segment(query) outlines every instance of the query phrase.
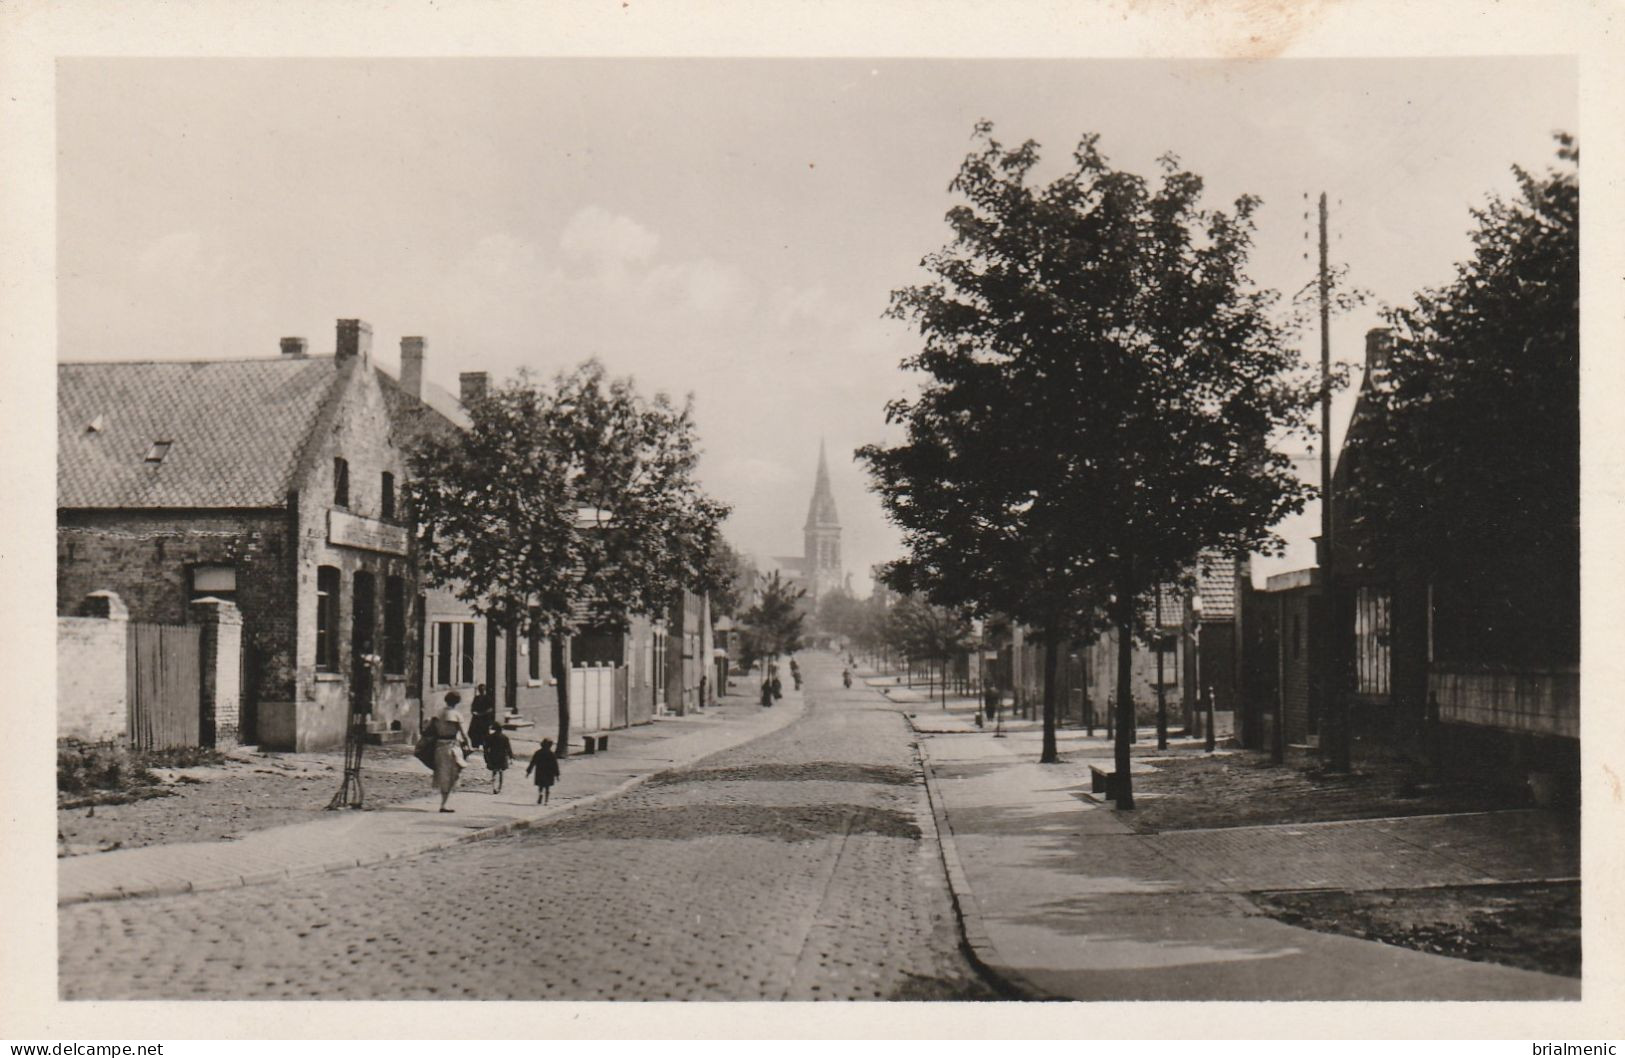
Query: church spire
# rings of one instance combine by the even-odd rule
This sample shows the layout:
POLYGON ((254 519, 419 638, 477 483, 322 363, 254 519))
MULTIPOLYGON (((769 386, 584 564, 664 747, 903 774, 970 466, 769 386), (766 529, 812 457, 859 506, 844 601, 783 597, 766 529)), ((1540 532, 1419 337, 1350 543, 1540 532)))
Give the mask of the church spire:
POLYGON ((830 484, 824 440, 821 437, 814 492, 810 504, 805 528, 839 528, 839 522, 830 484))

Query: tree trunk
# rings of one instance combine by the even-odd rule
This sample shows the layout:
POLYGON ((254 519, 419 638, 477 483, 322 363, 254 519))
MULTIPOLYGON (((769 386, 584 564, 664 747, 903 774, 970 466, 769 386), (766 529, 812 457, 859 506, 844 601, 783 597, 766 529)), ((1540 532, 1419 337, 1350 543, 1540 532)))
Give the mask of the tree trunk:
POLYGON ((1056 683, 1058 660, 1059 629, 1053 618, 1046 626, 1043 633, 1045 666, 1043 700, 1043 731, 1040 764, 1060 763, 1056 739, 1056 683))
POLYGON ((1135 710, 1132 698, 1133 600, 1132 586, 1125 577, 1118 594, 1120 605, 1117 623, 1118 644, 1117 703, 1114 766, 1117 796, 1115 801, 1117 809, 1133 809, 1134 804, 1130 771, 1130 744, 1135 722, 1135 710))
POLYGON ((568 755, 571 716, 570 703, 570 659, 569 637, 562 634, 556 634, 550 637, 551 649, 551 667, 557 682, 558 719, 556 755, 561 758, 568 755))

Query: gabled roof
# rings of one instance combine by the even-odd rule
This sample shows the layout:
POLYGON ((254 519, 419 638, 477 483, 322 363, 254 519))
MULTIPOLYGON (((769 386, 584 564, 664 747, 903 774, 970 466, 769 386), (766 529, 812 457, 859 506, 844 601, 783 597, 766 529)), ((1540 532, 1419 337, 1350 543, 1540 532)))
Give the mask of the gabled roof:
POLYGON ((1203 603, 1202 617, 1205 621, 1233 619, 1235 615, 1236 593, 1236 573, 1234 561, 1217 552, 1206 552, 1198 559, 1197 578, 1197 588, 1203 603))
POLYGON ((69 363, 58 364, 58 432, 57 503, 59 508, 107 508, 272 507, 285 505, 301 451, 323 407, 346 373, 336 370, 332 356, 200 361, 69 363), (160 461, 148 461, 156 442, 172 442, 160 461))

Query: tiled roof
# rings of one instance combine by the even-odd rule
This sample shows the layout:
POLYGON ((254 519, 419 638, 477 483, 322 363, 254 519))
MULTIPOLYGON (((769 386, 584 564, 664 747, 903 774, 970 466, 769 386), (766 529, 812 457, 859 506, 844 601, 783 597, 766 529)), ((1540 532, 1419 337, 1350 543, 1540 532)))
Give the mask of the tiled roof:
POLYGON ((1198 562, 1197 575, 1197 585, 1203 604, 1203 619, 1207 621, 1232 619, 1235 615, 1236 577, 1234 562, 1218 552, 1203 553, 1198 562))
POLYGON ((58 507, 67 508, 263 507, 285 504, 298 455, 339 375, 331 357, 168 362, 68 363, 58 365, 58 507), (157 441, 173 442, 160 462, 148 462, 147 455, 157 441))

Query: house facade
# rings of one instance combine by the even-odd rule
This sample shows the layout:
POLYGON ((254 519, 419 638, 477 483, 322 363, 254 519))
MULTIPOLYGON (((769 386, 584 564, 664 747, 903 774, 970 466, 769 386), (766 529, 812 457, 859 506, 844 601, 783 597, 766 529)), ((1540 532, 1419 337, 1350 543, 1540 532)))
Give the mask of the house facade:
POLYGON ((421 649, 412 540, 397 504, 406 458, 391 438, 389 407, 371 359, 370 328, 359 320, 341 320, 332 356, 310 356, 303 339, 284 339, 276 358, 163 362, 64 363, 58 369, 58 612, 65 613, 92 591, 117 592, 135 621, 183 624, 193 600, 211 596, 233 602, 242 615, 242 699, 237 739, 273 748, 311 749, 342 744, 350 711, 366 713, 369 728, 383 733, 416 723, 418 703, 411 680, 421 649))

